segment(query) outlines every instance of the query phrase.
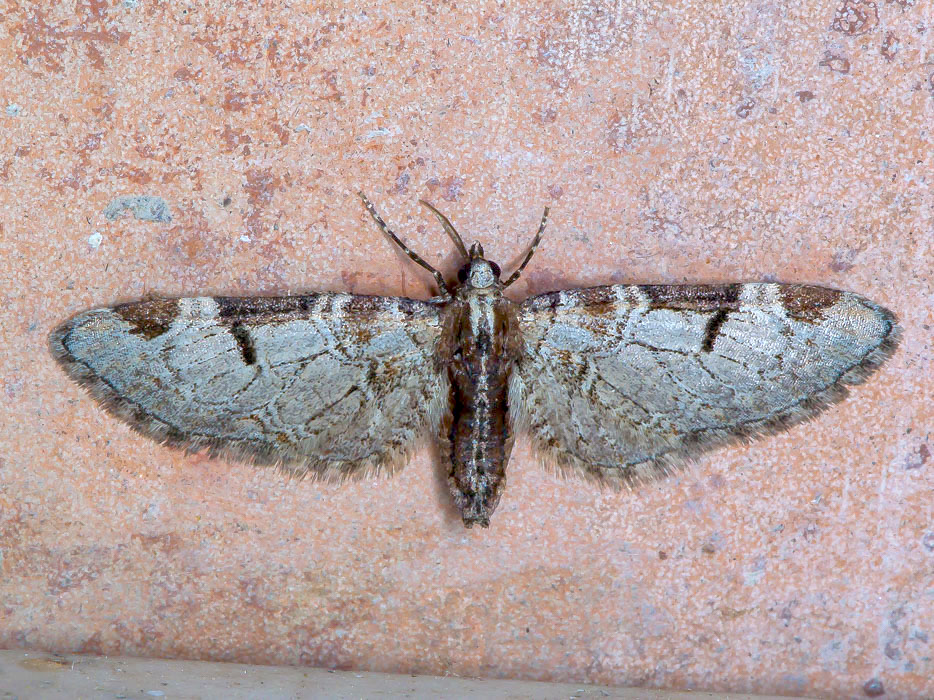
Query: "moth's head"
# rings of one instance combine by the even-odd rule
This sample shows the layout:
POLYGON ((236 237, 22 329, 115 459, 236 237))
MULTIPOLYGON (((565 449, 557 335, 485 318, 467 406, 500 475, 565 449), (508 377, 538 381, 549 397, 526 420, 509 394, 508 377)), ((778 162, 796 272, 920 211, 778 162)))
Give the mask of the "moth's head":
POLYGON ((458 271, 458 279, 461 284, 466 284, 473 288, 481 289, 490 288, 500 282, 501 268, 494 262, 489 261, 484 258, 484 253, 481 244, 477 242, 472 245, 469 252, 469 261, 458 271))
MULTIPOLYGON (((523 261, 505 282, 500 280, 501 270, 497 264, 485 259, 483 249, 479 242, 473 244, 468 251, 461 237, 448 219, 430 203, 424 200, 418 200, 436 217, 452 240, 466 263, 458 272, 458 279, 464 289, 497 290, 501 291, 515 282, 529 262, 543 234, 548 214, 548 208, 545 209, 539 228, 523 261)), ((443 297, 450 298, 456 293, 444 279, 441 273, 408 248, 389 228, 363 193, 359 193, 367 210, 386 235, 408 255, 416 263, 432 273, 443 297)))

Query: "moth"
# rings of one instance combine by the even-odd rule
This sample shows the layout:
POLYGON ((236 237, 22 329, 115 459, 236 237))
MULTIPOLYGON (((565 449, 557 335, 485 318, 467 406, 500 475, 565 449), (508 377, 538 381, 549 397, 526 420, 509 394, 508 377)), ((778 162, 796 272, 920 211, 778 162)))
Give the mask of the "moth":
POLYGON ((165 444, 220 457, 276 465, 295 474, 333 480, 398 469, 425 435, 437 439, 453 497, 466 527, 487 526, 502 494, 514 436, 525 433, 544 460, 561 474, 578 474, 615 488, 649 480, 716 447, 775 433, 808 419, 847 395, 847 386, 862 383, 896 348, 899 330, 892 312, 858 295, 810 285, 759 283, 714 285, 613 285, 549 292, 516 303, 503 294, 527 267, 545 231, 548 209, 519 267, 503 281, 500 266, 486 258, 479 242, 468 248, 447 217, 425 201, 464 259, 454 284, 402 242, 361 192, 364 205, 385 236, 434 277, 439 293, 428 300, 322 292, 280 297, 209 297, 147 300, 82 312, 51 332, 51 352, 68 374, 109 410, 138 431, 165 444))

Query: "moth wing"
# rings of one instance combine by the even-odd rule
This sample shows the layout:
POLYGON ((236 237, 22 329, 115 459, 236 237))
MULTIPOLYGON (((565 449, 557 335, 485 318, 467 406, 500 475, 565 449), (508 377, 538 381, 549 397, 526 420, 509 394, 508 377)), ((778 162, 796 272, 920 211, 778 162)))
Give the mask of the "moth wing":
POLYGON ((721 445, 778 432, 809 418, 847 395, 846 385, 859 384, 895 350, 899 333, 893 313, 857 295, 818 287, 762 283, 714 286, 618 285, 545 294, 526 300, 519 309, 520 349, 510 385, 510 404, 517 429, 529 431, 536 446, 561 471, 576 470, 609 484, 629 484, 658 476, 670 467, 721 445))
POLYGON ((434 355, 442 329, 436 304, 401 298, 312 293, 308 296, 240 298, 189 298, 140 302, 83 312, 57 328, 50 337, 51 351, 72 378, 86 387, 108 410, 148 437, 193 451, 205 448, 215 455, 279 465, 295 473, 333 478, 398 466, 424 433, 436 433, 442 412, 447 406, 447 380, 434 355))

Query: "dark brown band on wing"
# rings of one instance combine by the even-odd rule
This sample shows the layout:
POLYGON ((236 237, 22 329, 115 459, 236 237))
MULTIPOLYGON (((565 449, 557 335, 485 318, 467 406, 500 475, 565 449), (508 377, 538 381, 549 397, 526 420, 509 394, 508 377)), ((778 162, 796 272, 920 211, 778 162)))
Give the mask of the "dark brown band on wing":
MULTIPOLYGON (((739 308, 739 298, 743 284, 728 284, 726 285, 638 285, 634 286, 649 300, 650 308, 666 308, 699 311, 735 310, 739 308)), ((560 306, 562 299, 573 298, 574 308, 583 310, 587 307, 600 307, 608 304, 619 305, 618 286, 602 286, 596 287, 546 293, 535 297, 531 307, 533 311, 554 310, 560 306)))
POLYGON ((321 293, 316 294, 276 297, 215 297, 214 301, 218 304, 218 318, 222 321, 243 321, 255 316, 286 316, 291 320, 308 318, 324 296, 327 300, 322 310, 325 314, 331 312, 334 308, 335 301, 340 301, 342 312, 349 314, 362 314, 373 313, 391 308, 407 316, 417 315, 425 310, 427 302, 401 297, 388 297, 321 293))
POLYGON ((247 328, 239 323, 235 323, 230 328, 230 332, 237 344, 243 360, 246 365, 252 365, 256 363, 256 351, 254 341, 247 328))
POLYGON ((562 305, 562 301, 573 299, 575 308, 591 306, 598 306, 618 302, 615 288, 610 286, 597 287, 556 291, 538 295, 528 300, 530 311, 541 311, 545 310, 554 311, 562 305))
POLYGON ((639 285, 638 289, 649 298, 653 307, 680 309, 700 311, 734 310, 739 308, 739 301, 742 284, 727 284, 725 285, 639 285))
POLYGON ((114 307, 113 311, 125 321, 131 325, 130 334, 141 335, 147 340, 151 340, 165 333, 178 315, 178 301, 173 299, 124 304, 114 307))
POLYGON ((833 306, 840 299, 842 292, 818 286, 790 285, 782 285, 779 290, 784 307, 790 316, 805 321, 812 322, 820 320, 824 314, 825 310, 833 306))
MULTIPOLYGON (((700 312, 734 311, 740 309, 740 298, 744 283, 721 285, 639 285, 635 287, 648 299, 650 308, 662 308, 700 312)), ((789 316, 805 322, 815 322, 822 319, 827 309, 837 303, 842 293, 836 290, 810 285, 777 284, 781 301, 789 316)), ((589 306, 595 311, 609 304, 619 304, 618 287, 610 286, 597 287, 548 293, 535 297, 530 307, 532 311, 554 310, 562 305, 562 300, 572 300, 574 308, 585 312, 589 306)), ((708 328, 715 334, 724 319, 718 316, 716 323, 708 328)))
POLYGON ((706 325, 704 337, 701 348, 702 352, 711 352, 718 336, 721 328, 728 317, 730 312, 724 308, 720 308, 710 317, 706 325))

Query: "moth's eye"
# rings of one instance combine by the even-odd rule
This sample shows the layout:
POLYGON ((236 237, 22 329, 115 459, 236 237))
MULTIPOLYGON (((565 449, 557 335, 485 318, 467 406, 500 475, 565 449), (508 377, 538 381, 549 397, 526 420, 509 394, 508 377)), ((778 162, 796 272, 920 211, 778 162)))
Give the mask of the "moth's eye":
POLYGON ((469 270, 469 266, 464 266, 457 272, 458 280, 462 284, 466 282, 468 275, 469 270))
POLYGON ((490 262, 491 267, 494 274, 497 278, 499 278, 501 274, 501 269, 498 265, 498 264, 494 262, 490 262))

